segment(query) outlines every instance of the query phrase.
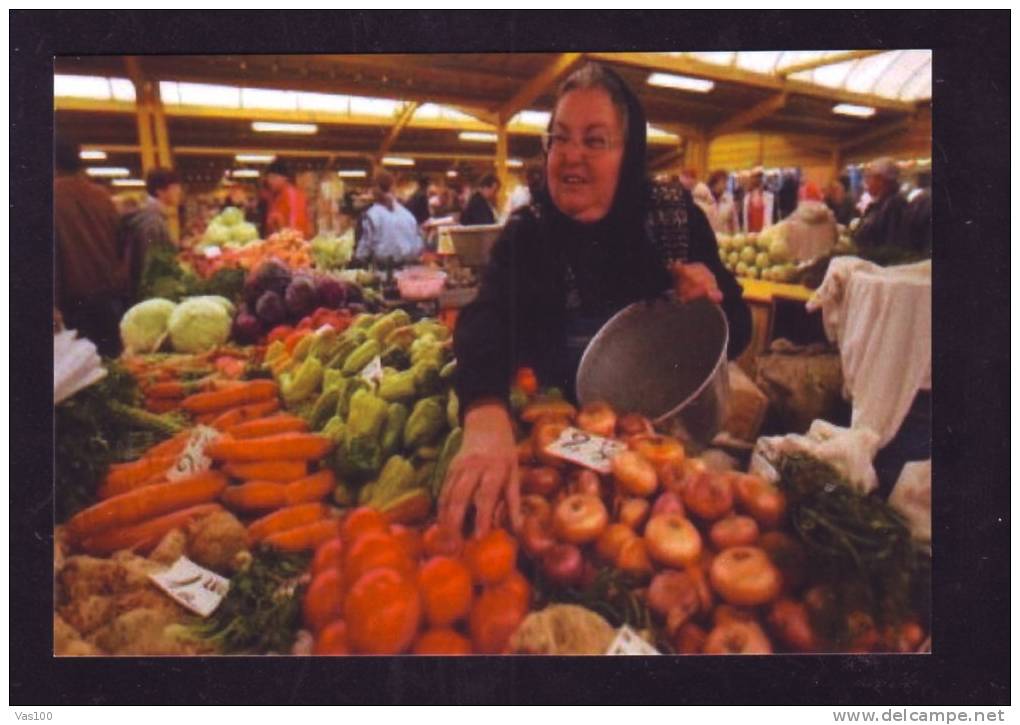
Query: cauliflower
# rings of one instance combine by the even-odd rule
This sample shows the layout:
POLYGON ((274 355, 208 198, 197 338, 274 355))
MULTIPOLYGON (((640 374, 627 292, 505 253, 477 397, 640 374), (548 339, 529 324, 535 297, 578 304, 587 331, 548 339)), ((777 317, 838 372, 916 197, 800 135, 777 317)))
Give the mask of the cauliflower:
POLYGON ((229 227, 240 224, 244 222, 244 215, 240 208, 232 206, 228 206, 214 219, 212 223, 217 223, 229 227))
POLYGON ((230 232, 230 242, 237 244, 246 244, 259 238, 258 231, 256 226, 249 222, 242 221, 235 226, 231 227, 230 232))
POLYGON ((78 632, 57 614, 54 614, 54 656, 93 656, 103 654, 91 644, 83 640, 78 632))
POLYGON ((185 553, 187 545, 187 540, 184 532, 180 529, 173 529, 164 536, 149 556, 150 560, 170 566, 181 557, 185 553))
POLYGON ((615 630, 598 614, 577 605, 552 605, 540 611, 529 614, 512 636, 510 643, 512 652, 522 654, 579 655, 604 655, 615 638, 615 630))
POLYGON ((155 297, 136 304, 125 313, 120 322, 120 334, 124 346, 128 351, 149 353, 157 349, 167 332, 169 320, 177 305, 169 300, 155 297))
POLYGON ((187 554, 195 563, 221 573, 234 570, 239 560, 238 555, 247 549, 247 531, 238 519, 227 511, 211 514, 195 521, 188 528, 188 537, 187 554))
POLYGON ((178 305, 170 316, 168 323, 170 338, 174 348, 177 352, 192 353, 204 352, 227 342, 232 320, 223 305, 209 299, 190 299, 178 305))

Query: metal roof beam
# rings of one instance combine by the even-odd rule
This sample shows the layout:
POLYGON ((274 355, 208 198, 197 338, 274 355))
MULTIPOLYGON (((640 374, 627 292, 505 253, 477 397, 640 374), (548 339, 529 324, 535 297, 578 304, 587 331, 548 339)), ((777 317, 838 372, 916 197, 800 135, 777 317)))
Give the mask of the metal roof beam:
POLYGON ((785 91, 770 97, 724 121, 711 128, 708 133, 709 137, 715 137, 741 130, 772 114, 786 106, 788 95, 785 91))
POLYGON ((507 101, 494 109, 499 119, 499 125, 503 125, 514 115, 525 108, 549 88, 573 69, 583 58, 583 53, 561 53, 539 73, 530 80, 507 101))
POLYGON ((418 102, 412 101, 405 105, 393 126, 381 144, 378 154, 381 157, 390 150, 401 132, 407 125, 420 105, 418 102))
POLYGON ((844 152, 867 144, 893 134, 909 129, 913 122, 913 119, 907 119, 876 128, 842 142, 838 146, 839 150, 844 152))

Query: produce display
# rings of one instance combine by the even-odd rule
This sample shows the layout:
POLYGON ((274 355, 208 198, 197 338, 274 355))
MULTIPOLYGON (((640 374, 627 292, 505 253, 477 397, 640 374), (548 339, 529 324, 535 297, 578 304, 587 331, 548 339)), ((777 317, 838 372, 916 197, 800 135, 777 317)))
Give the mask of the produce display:
POLYGON ((208 278, 225 269, 252 270, 264 261, 275 259, 293 269, 310 269, 313 265, 311 245, 299 231, 286 229, 271 235, 264 240, 254 240, 243 245, 225 246, 197 244, 182 250, 179 256, 179 264, 186 268, 191 269, 201 278, 208 278))
POLYGON ((211 220, 201 238, 195 245, 199 249, 207 247, 216 246, 223 248, 233 248, 240 247, 257 240, 259 236, 257 226, 244 220, 244 213, 241 209, 232 206, 225 209, 211 220))
POLYGON ((784 236, 784 228, 781 224, 769 228, 759 233, 740 233, 732 235, 716 234, 720 259, 729 271, 737 276, 779 282, 792 281, 796 267, 791 261, 784 236))

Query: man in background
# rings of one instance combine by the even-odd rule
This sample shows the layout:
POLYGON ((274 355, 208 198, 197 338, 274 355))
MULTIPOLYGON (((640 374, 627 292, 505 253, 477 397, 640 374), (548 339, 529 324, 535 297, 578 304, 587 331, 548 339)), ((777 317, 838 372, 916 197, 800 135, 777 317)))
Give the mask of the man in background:
POLYGON ((167 220, 168 216, 177 213, 183 194, 183 189, 178 175, 170 169, 157 168, 150 171, 146 177, 147 200, 140 206, 123 217, 120 230, 121 248, 127 262, 128 279, 132 296, 136 294, 144 272, 146 261, 155 249, 174 249, 176 245, 167 220))
POLYGON ((470 199, 460 218, 460 224, 465 225, 491 225, 497 222, 496 204, 500 187, 500 183, 497 177, 490 173, 482 177, 477 189, 470 199))
POLYGON ((55 302, 67 328, 76 330, 96 344, 101 354, 114 357, 120 351, 119 320, 124 311, 128 293, 125 263, 117 243, 118 214, 106 190, 89 180, 81 171, 78 145, 65 139, 58 139, 55 146, 54 217, 55 249, 55 302))
POLYGON ((907 201, 899 192, 899 168, 893 159, 883 157, 869 163, 865 172, 865 185, 871 200, 854 234, 854 242, 860 248, 879 247, 910 246, 910 235, 907 214, 907 201))
POLYGON ((526 169, 525 176, 526 184, 516 187, 508 199, 507 208, 507 216, 519 209, 530 205, 532 201, 538 197, 543 181, 543 172, 541 166, 530 166, 526 169))
POLYGON ((413 214, 419 226, 429 219, 429 188, 430 184, 428 176, 422 175, 417 178, 417 187, 414 193, 407 201, 406 208, 413 214))

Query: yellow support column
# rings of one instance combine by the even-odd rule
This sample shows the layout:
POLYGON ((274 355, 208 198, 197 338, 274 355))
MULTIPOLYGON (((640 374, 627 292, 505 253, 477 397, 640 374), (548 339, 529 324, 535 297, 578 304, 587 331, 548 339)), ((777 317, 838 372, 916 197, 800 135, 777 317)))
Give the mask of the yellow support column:
POLYGON ((140 148, 143 176, 157 166, 156 151, 153 139, 152 126, 150 120, 150 111, 144 100, 140 98, 136 103, 136 118, 140 148))
POLYGON ((499 200, 498 207, 502 209, 508 194, 509 173, 508 175, 508 140, 507 125, 504 123, 498 127, 497 136, 495 166, 495 170, 500 183, 499 200))
POLYGON ((159 92, 158 87, 147 83, 150 87, 150 108, 155 130, 156 145, 158 150, 159 165, 166 168, 173 168, 174 166, 170 147, 166 117, 159 92))

